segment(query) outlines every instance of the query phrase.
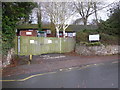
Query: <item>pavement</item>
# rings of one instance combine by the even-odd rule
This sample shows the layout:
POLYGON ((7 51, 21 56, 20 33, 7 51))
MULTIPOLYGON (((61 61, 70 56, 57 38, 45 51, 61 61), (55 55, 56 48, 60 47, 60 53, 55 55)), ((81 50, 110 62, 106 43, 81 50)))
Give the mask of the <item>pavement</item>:
POLYGON ((19 61, 19 62, 16 66, 12 67, 7 67, 2 70, 2 75, 3 77, 7 77, 19 75, 26 74, 35 73, 39 72, 40 73, 50 72, 58 70, 61 70, 69 68, 79 67, 87 65, 94 64, 110 62, 118 62, 118 61, 120 58, 119 59, 118 55, 102 56, 80 56, 75 54, 69 54, 71 53, 66 54, 48 54, 33 56, 33 58, 31 62, 31 64, 28 64, 27 62, 29 58, 28 56, 20 56, 19 61))

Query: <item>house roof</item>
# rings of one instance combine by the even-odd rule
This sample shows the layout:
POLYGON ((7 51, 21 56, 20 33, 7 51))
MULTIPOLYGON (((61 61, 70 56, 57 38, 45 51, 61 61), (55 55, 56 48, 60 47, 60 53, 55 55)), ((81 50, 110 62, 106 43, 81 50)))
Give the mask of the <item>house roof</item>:
POLYGON ((37 29, 38 27, 38 25, 36 24, 22 24, 24 25, 19 25, 15 28, 20 29, 37 29))
MULTIPOLYGON (((64 31, 68 33, 73 33, 77 31, 64 31)), ((63 31, 58 31, 61 33, 62 32, 63 34, 63 31)))
MULTIPOLYGON (((24 25, 19 25, 15 28, 20 29, 29 29, 27 28, 32 29, 38 29, 38 24, 22 24, 24 25)), ((48 25, 42 25, 42 28, 50 28, 50 25, 46 24, 48 25)))
POLYGON ((88 26, 80 25, 71 25, 67 28, 69 29, 73 29, 72 30, 77 32, 78 31, 86 29, 91 30, 93 30, 98 28, 98 26, 94 25, 86 25, 88 26))
MULTIPOLYGON (((65 30, 68 31, 77 31, 75 32, 82 30, 87 29, 91 30, 99 28, 95 25, 86 25, 88 26, 80 25, 71 25, 65 30)), ((38 29, 38 25, 36 24, 25 24, 23 25, 19 25, 18 24, 17 29, 31 29, 35 30, 38 29)), ((42 25, 42 28, 44 29, 48 28, 46 29, 51 29, 51 26, 52 25, 45 24, 47 25, 42 25)), ((52 29, 56 30, 55 29, 53 26, 52 29)), ((61 29, 60 31, 62 31, 61 29)))

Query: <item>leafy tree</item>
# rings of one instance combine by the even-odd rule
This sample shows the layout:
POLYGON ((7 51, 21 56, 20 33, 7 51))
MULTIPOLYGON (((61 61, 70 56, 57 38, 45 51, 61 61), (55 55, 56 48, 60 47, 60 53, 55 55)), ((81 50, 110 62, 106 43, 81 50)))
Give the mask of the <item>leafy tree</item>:
POLYGON ((0 1, 0 55, 2 52, 2 37, 1 39, 2 35, 2 3, 0 1))
POLYGON ((111 11, 111 15, 109 19, 108 18, 108 22, 110 23, 110 26, 115 30, 111 32, 115 33, 114 34, 118 35, 118 29, 120 29, 120 1, 117 3, 116 3, 114 7, 111 11))
POLYGON ((120 28, 120 22, 119 24, 120 20, 120 1, 117 3, 115 3, 114 7, 110 9, 110 11, 111 15, 110 15, 108 20, 104 21, 101 21, 100 27, 99 27, 101 31, 101 32, 106 33, 110 35, 118 35, 119 32, 118 31, 120 28))
POLYGON ((27 22, 29 18, 29 14, 30 14, 32 9, 36 6, 35 3, 29 2, 3 2, 2 5, 2 46, 3 54, 7 54, 8 50, 12 48, 13 46, 14 48, 14 46, 15 30, 16 26, 20 20, 24 20, 24 22, 27 22))

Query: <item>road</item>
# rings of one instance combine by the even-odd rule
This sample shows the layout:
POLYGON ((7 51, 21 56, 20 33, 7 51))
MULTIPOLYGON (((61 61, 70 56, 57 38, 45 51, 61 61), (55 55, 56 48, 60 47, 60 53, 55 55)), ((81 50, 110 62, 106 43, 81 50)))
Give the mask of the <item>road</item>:
POLYGON ((37 73, 21 75, 3 78, 4 80, 11 79, 20 79, 17 81, 3 81, 3 88, 118 88, 118 63, 106 63, 102 64, 97 64, 89 65, 81 67, 73 68, 74 69, 70 68, 65 70, 62 70, 55 72, 41 74, 37 73))

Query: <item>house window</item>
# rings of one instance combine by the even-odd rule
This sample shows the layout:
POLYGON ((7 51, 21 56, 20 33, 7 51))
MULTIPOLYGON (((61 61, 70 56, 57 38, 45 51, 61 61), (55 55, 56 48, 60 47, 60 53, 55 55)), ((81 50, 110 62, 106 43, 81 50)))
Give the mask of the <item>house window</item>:
POLYGON ((62 33, 59 33, 60 36, 62 36, 62 33))
POLYGON ((67 36, 67 33, 65 33, 65 36, 67 36))
POLYGON ((34 31, 32 30, 27 30, 30 31, 34 31))
POLYGON ((73 33, 68 33, 68 37, 73 37, 73 33))
POLYGON ((46 33, 38 33, 38 37, 46 37, 47 36, 46 33))
POLYGON ((73 36, 76 36, 76 33, 73 33, 73 36))
POLYGON ((47 30, 47 34, 51 34, 51 30, 47 30))
POLYGON ((26 32, 26 35, 32 35, 32 32, 26 32))

